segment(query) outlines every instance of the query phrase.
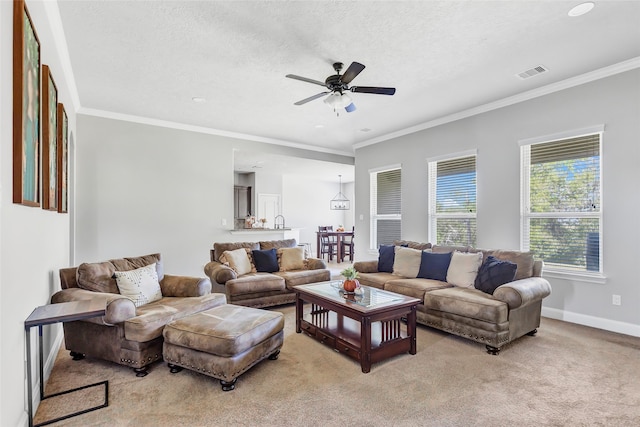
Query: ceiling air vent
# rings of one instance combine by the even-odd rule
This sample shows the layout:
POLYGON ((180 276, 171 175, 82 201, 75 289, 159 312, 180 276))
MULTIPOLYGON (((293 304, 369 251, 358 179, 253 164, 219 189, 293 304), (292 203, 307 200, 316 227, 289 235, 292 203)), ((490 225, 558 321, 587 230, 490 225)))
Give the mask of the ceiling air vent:
POLYGON ((548 71, 548 69, 541 65, 535 67, 525 71, 518 74, 516 75, 522 79, 526 79, 540 74, 548 71))

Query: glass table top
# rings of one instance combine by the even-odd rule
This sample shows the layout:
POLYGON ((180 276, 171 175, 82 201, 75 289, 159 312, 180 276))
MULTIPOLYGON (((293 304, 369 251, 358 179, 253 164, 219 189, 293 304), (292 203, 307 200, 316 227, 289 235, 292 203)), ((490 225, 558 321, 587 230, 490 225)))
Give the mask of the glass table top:
POLYGON ((370 308, 385 305, 394 302, 407 300, 408 298, 402 295, 366 286, 362 286, 354 293, 350 293, 343 290, 341 280, 335 280, 333 281, 310 285, 300 285, 306 292, 327 298, 334 301, 344 303, 353 303, 363 307, 370 308))

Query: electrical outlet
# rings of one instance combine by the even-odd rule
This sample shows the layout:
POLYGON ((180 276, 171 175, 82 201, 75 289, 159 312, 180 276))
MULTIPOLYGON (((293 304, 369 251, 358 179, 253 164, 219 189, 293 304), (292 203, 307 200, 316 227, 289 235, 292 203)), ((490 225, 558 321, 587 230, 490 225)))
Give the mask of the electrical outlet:
POLYGON ((615 305, 620 306, 621 304, 621 296, 619 295, 613 294, 612 297, 612 304, 615 305))

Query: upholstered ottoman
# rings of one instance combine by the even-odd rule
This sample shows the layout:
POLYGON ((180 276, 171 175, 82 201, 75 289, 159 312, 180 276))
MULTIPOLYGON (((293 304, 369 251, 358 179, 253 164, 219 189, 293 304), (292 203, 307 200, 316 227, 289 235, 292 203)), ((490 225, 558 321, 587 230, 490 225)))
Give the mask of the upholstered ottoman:
POLYGON ((164 340, 163 349, 164 360, 168 363, 173 374, 185 368, 219 379, 224 391, 233 390, 238 377, 254 365, 268 357, 273 360, 277 358, 283 343, 284 317, 282 313, 230 304, 226 304, 167 323, 163 331, 164 340))

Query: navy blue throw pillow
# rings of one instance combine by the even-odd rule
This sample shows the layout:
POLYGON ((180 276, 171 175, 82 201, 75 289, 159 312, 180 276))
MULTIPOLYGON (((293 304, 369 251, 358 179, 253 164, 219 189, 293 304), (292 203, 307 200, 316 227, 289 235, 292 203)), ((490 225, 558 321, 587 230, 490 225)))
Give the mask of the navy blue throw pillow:
POLYGON ((279 271, 279 267, 277 259, 276 249, 274 248, 267 250, 253 250, 252 252, 254 263, 256 267, 257 272, 264 272, 271 273, 279 271))
POLYGON ((430 279, 442 281, 446 281, 447 272, 450 264, 452 253, 435 253, 422 251, 421 262, 419 271, 417 277, 420 278, 430 279))
POLYGON ((515 278, 517 268, 517 264, 507 261, 503 261, 498 259, 493 256, 488 256, 479 269, 475 284, 475 288, 487 293, 493 294, 496 288, 511 281, 515 278))
POLYGON ((392 274, 395 257, 395 245, 380 245, 379 249, 378 268, 378 272, 388 272, 392 274))

